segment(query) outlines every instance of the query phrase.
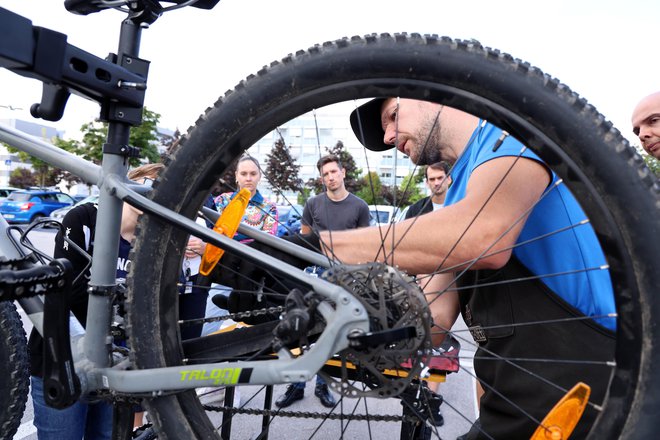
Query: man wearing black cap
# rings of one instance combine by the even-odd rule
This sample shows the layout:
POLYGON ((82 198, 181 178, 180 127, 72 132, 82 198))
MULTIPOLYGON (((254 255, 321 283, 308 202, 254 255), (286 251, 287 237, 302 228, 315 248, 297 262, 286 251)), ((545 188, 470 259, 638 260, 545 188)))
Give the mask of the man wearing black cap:
MULTIPOLYGON (((396 250, 387 261, 411 274, 435 273, 444 268, 459 272, 469 269, 458 281, 459 290, 449 290, 429 300, 435 325, 445 330, 451 328, 460 311, 479 347, 474 360, 475 370, 487 393, 481 398, 480 413, 481 428, 472 429, 467 438, 529 438, 543 418, 571 387, 581 380, 591 386, 591 402, 602 404, 609 381, 610 370, 604 366, 577 368, 571 364, 527 362, 520 366, 506 361, 493 362, 493 357, 610 361, 613 357, 615 318, 602 318, 615 311, 612 287, 604 255, 589 223, 574 226, 586 217, 570 192, 540 158, 499 128, 470 114, 445 105, 409 99, 385 98, 370 101, 351 113, 351 124, 358 139, 368 149, 379 151, 395 147, 417 164, 428 164, 444 160, 452 163, 452 185, 447 192, 444 208, 397 224, 390 231, 397 239, 384 238, 378 227, 333 233, 331 242, 327 233, 321 233, 321 239, 337 260, 350 264, 383 259, 383 255, 389 256, 396 242, 396 250), (546 321, 564 319, 567 324, 518 326, 513 323, 546 321), (517 283, 499 283, 513 278, 517 283)), ((574 432, 575 438, 584 438, 598 412, 588 406, 574 432)), ((436 275, 436 285, 450 285, 452 279, 449 273, 436 275)), ((439 344, 444 336, 434 331, 434 343, 439 344)))

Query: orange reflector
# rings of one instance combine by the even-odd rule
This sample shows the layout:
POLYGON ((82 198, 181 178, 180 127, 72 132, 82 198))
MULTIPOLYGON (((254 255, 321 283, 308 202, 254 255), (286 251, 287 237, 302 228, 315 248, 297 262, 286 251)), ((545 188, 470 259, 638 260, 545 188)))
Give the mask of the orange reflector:
POLYGON ((586 407, 590 394, 590 387, 580 381, 561 399, 547 415, 529 440, 565 440, 569 438, 580 419, 586 407))
MULTIPOLYGON (((213 230, 226 236, 231 238, 235 235, 251 196, 250 190, 242 189, 238 193, 223 210, 219 218, 215 224, 213 230)), ((206 276, 213 270, 224 253, 224 250, 210 244, 207 244, 200 266, 200 274, 206 276)))

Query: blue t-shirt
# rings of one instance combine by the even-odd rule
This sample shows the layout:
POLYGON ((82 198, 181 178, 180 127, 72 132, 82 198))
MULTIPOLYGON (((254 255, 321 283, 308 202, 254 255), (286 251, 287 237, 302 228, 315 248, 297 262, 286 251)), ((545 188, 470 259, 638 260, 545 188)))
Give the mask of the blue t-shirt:
MULTIPOLYGON (((598 316, 616 312, 609 270, 600 268, 607 263, 594 231, 589 222, 572 228, 587 217, 570 191, 563 183, 552 186, 559 178, 552 172, 552 183, 530 214, 516 244, 513 253, 533 274, 540 275, 563 274, 541 277, 542 282, 569 304, 588 316, 598 316)), ((496 152, 491 151, 502 134, 502 130, 487 122, 481 120, 463 153, 451 170, 452 184, 446 194, 445 207, 464 199, 470 174, 480 165, 492 159, 507 156, 520 156, 543 163, 538 156, 511 136, 507 136, 496 152)), ((596 318, 597 322, 609 329, 616 329, 615 318, 596 318)))

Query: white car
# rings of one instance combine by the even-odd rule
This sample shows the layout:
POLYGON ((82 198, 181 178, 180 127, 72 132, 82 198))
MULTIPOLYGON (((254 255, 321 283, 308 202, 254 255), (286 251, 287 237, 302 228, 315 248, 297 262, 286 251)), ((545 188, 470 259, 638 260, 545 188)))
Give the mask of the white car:
POLYGON ((18 188, 8 187, 0 187, 0 200, 2 200, 9 196, 11 193, 17 190, 19 190, 18 188))
POLYGON ((99 194, 94 194, 96 195, 91 195, 85 198, 74 204, 55 210, 50 214, 50 218, 57 221, 61 223, 66 213, 70 211, 74 207, 86 203, 97 203, 99 198, 99 194))
MULTIPOLYGON (((393 221, 393 217, 395 214, 396 207, 388 205, 369 205, 369 209, 372 220, 370 224, 373 225, 386 225, 393 221)), ((397 209, 396 213, 400 212, 397 209)))

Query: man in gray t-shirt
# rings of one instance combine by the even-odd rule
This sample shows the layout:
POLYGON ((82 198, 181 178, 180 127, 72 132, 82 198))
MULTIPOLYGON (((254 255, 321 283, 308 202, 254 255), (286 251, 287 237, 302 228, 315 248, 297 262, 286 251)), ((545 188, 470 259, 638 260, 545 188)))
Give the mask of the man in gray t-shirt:
POLYGON ((326 191, 308 200, 304 207, 301 230, 302 235, 315 231, 336 231, 369 226, 370 215, 368 205, 360 198, 348 192, 344 185, 345 171, 338 157, 333 155, 328 155, 321 158, 317 165, 326 191))
POLYGON ((309 199, 305 205, 303 212, 301 231, 304 234, 312 231, 312 229, 316 231, 324 230, 331 231, 336 231, 368 226, 370 218, 368 205, 361 199, 345 190, 342 178, 342 188, 346 194, 340 200, 334 199, 328 194, 330 191, 318 195, 309 199))
MULTIPOLYGON (((316 231, 336 231, 369 226, 370 215, 368 205, 360 198, 348 192, 344 185, 345 171, 338 157, 333 155, 328 155, 321 158, 317 164, 326 191, 323 193, 309 199, 305 205, 301 225, 301 233, 306 234, 316 231)), ((285 393, 276 400, 276 406, 283 408, 288 406, 304 397, 305 382, 290 384, 285 393)), ((335 400, 322 378, 317 375, 315 394, 324 406, 331 408, 335 406, 335 400)))

